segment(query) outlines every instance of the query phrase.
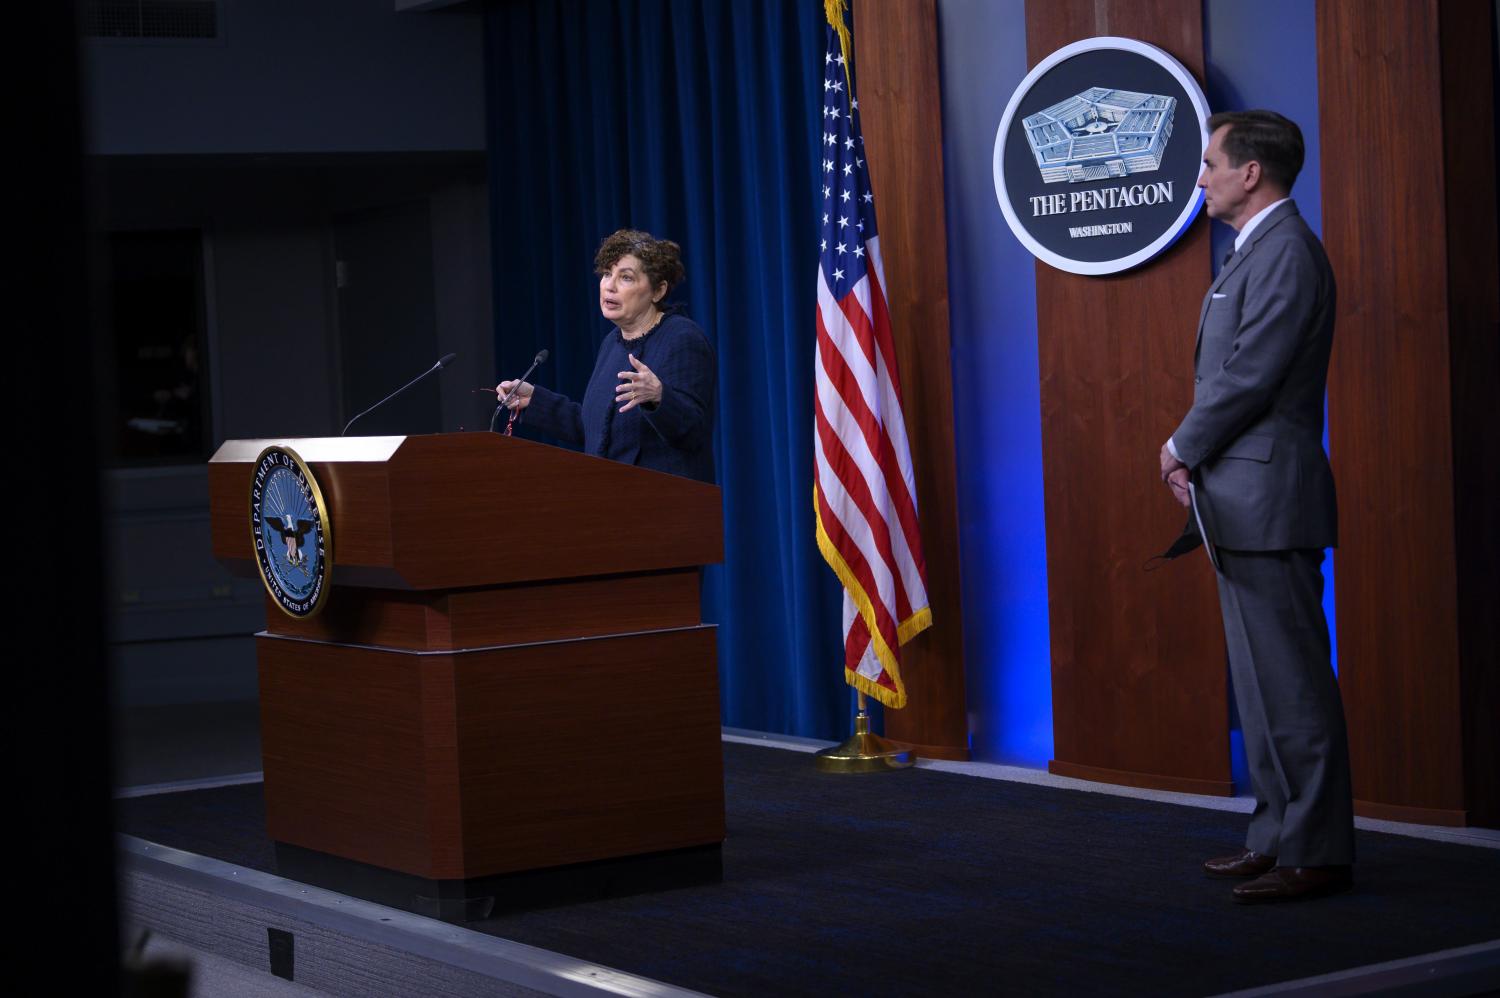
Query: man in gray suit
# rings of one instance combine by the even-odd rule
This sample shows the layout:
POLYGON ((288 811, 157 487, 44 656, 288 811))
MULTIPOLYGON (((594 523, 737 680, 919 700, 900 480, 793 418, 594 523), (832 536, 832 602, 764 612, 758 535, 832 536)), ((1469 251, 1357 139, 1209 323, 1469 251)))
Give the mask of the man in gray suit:
POLYGON ((1354 854, 1351 786, 1344 715, 1330 660, 1330 642, 1322 605, 1324 548, 1337 544, 1334 480, 1322 445, 1325 387, 1335 319, 1335 280, 1323 249, 1288 195, 1305 158, 1301 132, 1293 122, 1270 111, 1214 114, 1200 181, 1208 214, 1238 230, 1234 250, 1209 290, 1199 319, 1193 405, 1160 452, 1161 476, 1183 506, 1195 506, 1204 540, 1214 557, 1231 674, 1256 804, 1242 852, 1204 863, 1210 875, 1245 878, 1233 891, 1235 900, 1247 903, 1312 898, 1349 888, 1354 854))

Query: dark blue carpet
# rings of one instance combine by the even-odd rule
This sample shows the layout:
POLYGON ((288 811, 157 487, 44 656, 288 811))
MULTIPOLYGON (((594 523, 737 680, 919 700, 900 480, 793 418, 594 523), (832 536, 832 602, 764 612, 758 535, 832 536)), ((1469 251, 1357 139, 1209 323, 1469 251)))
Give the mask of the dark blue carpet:
MULTIPOLYGON (((1244 907, 1230 902, 1230 883, 1199 874, 1201 859, 1233 851, 1241 843, 1246 816, 920 770, 869 776, 819 774, 806 754, 728 743, 724 746, 728 821, 723 884, 508 915, 470 925, 473 929, 718 995, 1110 994, 1203 995, 1278 982, 1500 938, 1500 851, 1375 833, 1359 832, 1355 891, 1308 904, 1244 907)), ((118 829, 145 839, 274 873, 259 784, 124 800, 119 802, 118 829)))

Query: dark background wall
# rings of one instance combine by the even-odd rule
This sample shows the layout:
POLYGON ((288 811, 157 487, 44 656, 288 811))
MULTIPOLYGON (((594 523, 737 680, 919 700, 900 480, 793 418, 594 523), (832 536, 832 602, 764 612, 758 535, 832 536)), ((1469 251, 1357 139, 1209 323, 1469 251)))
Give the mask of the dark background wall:
MULTIPOLYGON (((441 376, 355 427, 358 432, 433 432, 480 425, 489 415, 473 388, 494 382, 485 161, 482 18, 477 4, 406 12, 388 0, 342 0, 313 4, 220 0, 216 38, 86 38, 81 47, 86 144, 96 260, 108 275, 122 235, 179 232, 199 246, 202 325, 199 353, 205 424, 200 452, 153 462, 106 450, 105 507, 110 575, 106 589, 117 700, 124 706, 254 699, 256 670, 249 635, 264 625, 263 595, 258 585, 228 576, 209 556, 205 460, 224 438, 336 434, 345 420, 452 351, 461 359, 441 376)), ((116 372, 129 365, 137 345, 118 347, 106 363, 116 372)), ((116 440, 122 418, 106 402, 105 439, 116 440)), ((108 280, 97 307, 110 308, 108 280)))
POLYGON ((219 37, 210 40, 92 39, 84 44, 84 89, 89 152, 99 155, 162 155, 483 150, 482 46, 477 5, 401 14, 393 0, 218 0, 219 37))

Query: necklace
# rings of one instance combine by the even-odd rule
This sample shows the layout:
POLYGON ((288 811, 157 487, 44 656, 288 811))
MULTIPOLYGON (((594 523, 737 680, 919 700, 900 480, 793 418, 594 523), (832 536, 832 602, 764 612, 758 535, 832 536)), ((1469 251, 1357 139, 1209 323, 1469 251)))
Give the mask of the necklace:
POLYGON ((654 330, 660 323, 664 317, 664 311, 658 311, 656 317, 650 325, 639 333, 635 335, 629 335, 622 329, 621 334, 624 339, 630 341, 639 340, 654 330))

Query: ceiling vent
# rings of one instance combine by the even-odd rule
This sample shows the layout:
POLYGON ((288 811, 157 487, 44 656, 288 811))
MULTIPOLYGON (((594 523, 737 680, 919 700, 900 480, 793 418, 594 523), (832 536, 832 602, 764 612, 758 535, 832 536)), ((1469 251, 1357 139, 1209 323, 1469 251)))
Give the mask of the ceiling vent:
POLYGON ((84 37, 132 39, 202 40, 218 38, 218 0, 84 0, 81 9, 81 29, 84 37))

